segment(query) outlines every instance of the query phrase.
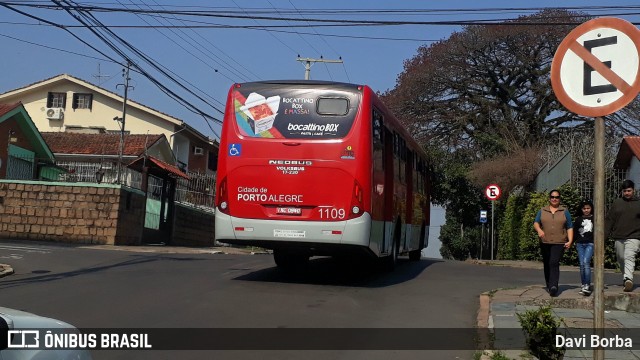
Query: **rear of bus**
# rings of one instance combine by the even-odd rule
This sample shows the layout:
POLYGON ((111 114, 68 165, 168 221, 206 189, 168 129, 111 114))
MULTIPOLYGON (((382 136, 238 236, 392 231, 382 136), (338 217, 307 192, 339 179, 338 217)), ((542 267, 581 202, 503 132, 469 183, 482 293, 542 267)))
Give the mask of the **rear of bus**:
POLYGON ((368 87, 339 83, 308 81, 275 81, 236 84, 230 89, 222 130, 216 189, 215 237, 217 241, 231 244, 257 246, 273 250, 277 265, 307 260, 312 255, 334 255, 352 252, 368 252, 371 221, 369 192, 371 173, 370 110, 361 104, 370 103, 368 87))

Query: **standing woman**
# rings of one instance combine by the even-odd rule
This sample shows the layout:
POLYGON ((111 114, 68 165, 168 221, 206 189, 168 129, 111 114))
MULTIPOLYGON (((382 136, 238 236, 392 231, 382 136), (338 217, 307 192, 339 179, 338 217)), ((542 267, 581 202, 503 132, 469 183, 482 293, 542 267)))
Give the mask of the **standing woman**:
POLYGON ((534 221, 534 228, 537 232, 540 240, 541 250, 543 260, 545 281, 549 294, 553 297, 557 296, 558 292, 558 285, 560 272, 559 267, 564 250, 571 247, 573 240, 573 226, 570 213, 566 208, 560 205, 560 191, 553 189, 549 195, 549 205, 539 210, 534 221))
POLYGON ((583 201, 580 206, 580 211, 581 215, 577 217, 574 223, 574 232, 575 242, 580 268, 581 285, 580 294, 588 296, 592 293, 591 280, 591 262, 594 251, 594 242, 593 231, 594 227, 593 218, 593 204, 589 201, 583 201))

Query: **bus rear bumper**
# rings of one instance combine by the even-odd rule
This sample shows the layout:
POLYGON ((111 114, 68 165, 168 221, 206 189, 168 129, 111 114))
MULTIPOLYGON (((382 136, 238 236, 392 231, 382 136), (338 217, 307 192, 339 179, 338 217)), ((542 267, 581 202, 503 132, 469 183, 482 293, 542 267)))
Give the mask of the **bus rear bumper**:
POLYGON ((311 245, 347 245, 368 247, 370 238, 371 218, 368 213, 364 213, 360 217, 344 221, 331 222, 315 221, 293 221, 248 219, 233 217, 216 210, 215 221, 215 239, 220 242, 239 245, 256 246, 271 248, 285 247, 294 243, 298 246, 311 245))

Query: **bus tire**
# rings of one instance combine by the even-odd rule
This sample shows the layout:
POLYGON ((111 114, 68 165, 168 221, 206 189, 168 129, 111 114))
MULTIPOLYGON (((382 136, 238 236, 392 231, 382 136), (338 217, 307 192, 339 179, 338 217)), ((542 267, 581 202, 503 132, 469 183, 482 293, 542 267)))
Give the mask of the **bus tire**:
POLYGON ((302 268, 308 264, 309 258, 307 255, 293 252, 286 251, 278 249, 274 249, 273 253, 275 264, 276 262, 277 267, 286 270, 298 269, 302 268))

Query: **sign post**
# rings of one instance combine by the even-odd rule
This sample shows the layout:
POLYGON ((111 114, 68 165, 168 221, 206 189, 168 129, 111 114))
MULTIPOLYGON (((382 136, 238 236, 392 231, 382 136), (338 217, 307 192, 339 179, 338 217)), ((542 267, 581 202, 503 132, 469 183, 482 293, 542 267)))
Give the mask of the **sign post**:
MULTIPOLYGON (((579 115, 595 117, 595 128, 594 225, 595 254, 594 259, 594 329, 597 336, 604 337, 604 205, 605 200, 604 137, 604 116, 615 112, 625 106, 637 96, 640 90, 640 32, 635 25, 619 18, 596 18, 582 24, 569 33, 558 47, 552 63, 551 74, 552 87, 557 98, 567 109, 579 115)), ((594 349, 594 360, 604 360, 604 349, 599 347, 594 349)))
POLYGON ((481 240, 479 255, 479 259, 482 259, 483 242, 484 236, 484 227, 487 222, 487 211, 485 210, 480 210, 480 216, 479 221, 482 225, 482 229, 481 236, 480 240, 481 240))
POLYGON ((496 200, 500 197, 501 193, 501 188, 496 184, 491 184, 486 187, 485 192, 486 197, 490 200, 492 205, 491 208, 491 260, 494 260, 494 246, 495 242, 494 237, 494 204, 496 200))

